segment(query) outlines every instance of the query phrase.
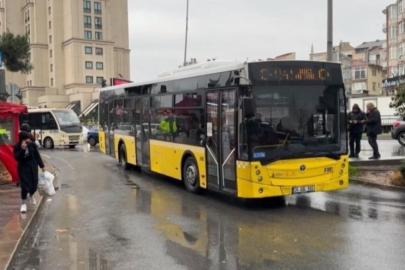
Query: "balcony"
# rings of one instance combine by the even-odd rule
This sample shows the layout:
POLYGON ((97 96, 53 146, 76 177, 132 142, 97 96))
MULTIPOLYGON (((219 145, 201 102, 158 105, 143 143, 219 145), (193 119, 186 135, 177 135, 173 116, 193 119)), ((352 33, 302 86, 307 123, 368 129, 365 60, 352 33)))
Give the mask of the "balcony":
POLYGON ((383 23, 383 30, 382 28, 383 33, 386 33, 387 31, 387 27, 386 23, 383 23))

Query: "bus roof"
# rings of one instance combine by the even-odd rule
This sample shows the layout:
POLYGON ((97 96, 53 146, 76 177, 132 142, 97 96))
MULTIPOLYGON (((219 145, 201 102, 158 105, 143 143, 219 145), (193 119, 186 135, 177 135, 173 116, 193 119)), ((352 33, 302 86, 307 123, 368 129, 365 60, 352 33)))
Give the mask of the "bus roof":
POLYGON ((335 62, 322 61, 300 60, 281 60, 259 61, 247 61, 243 62, 239 61, 217 61, 213 60, 213 61, 206 62, 182 67, 178 69, 168 72, 161 74, 158 78, 146 81, 137 82, 102 88, 100 91, 105 91, 132 87, 158 83, 175 80, 201 76, 223 72, 232 71, 242 69, 248 65, 248 64, 255 63, 270 62, 268 63, 281 62, 316 62, 340 64, 341 63, 335 62))
POLYGON ((56 110, 61 111, 61 110, 64 111, 72 111, 71 109, 59 108, 28 108, 28 111, 29 113, 34 112, 48 112, 56 110))

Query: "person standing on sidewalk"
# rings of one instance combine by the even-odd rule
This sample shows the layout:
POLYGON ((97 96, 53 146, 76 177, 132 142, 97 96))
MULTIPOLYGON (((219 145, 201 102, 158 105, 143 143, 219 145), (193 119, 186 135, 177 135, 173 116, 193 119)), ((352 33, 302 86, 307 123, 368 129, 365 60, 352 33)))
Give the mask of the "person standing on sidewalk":
POLYGON ((362 121, 366 120, 366 116, 364 112, 359 108, 358 104, 354 104, 352 110, 352 111, 349 115, 349 124, 350 152, 350 156, 348 157, 358 157, 359 154, 361 150, 361 142, 362 136, 364 129, 364 125, 362 121))
POLYGON ((368 138, 369 143, 373 150, 373 156, 368 159, 379 159, 381 156, 379 152, 377 140, 377 135, 382 134, 382 130, 381 117, 379 110, 375 107, 373 103, 368 103, 367 106, 367 120, 366 120, 362 122, 366 124, 366 130, 368 138))
POLYGON ((39 152, 35 143, 30 140, 30 134, 24 130, 19 133, 19 141, 14 146, 14 157, 18 164, 17 167, 20 189, 21 187, 21 195, 22 203, 20 211, 22 213, 27 213, 27 204, 26 206, 27 195, 29 195, 29 200, 31 204, 35 205, 36 201, 34 195, 37 190, 38 182, 38 166, 45 172, 45 167, 39 152))

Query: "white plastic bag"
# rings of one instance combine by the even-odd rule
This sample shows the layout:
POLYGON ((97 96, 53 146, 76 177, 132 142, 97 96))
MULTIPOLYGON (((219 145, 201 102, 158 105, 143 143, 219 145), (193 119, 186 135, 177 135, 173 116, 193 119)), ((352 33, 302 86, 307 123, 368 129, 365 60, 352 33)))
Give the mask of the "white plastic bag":
POLYGON ((41 173, 39 177, 38 188, 39 194, 42 196, 46 195, 48 196, 52 196, 55 194, 55 190, 53 184, 54 178, 55 178, 53 174, 49 172, 45 171, 46 172, 41 173))

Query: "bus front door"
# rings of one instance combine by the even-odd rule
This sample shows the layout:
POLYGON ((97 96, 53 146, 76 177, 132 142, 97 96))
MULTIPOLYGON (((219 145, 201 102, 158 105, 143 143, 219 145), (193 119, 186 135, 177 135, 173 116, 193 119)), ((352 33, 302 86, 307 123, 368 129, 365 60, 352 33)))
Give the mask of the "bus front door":
POLYGON ((207 111, 206 136, 207 140, 206 145, 207 167, 207 177, 209 186, 227 191, 236 192, 235 154, 235 143, 236 137, 235 128, 236 112, 235 108, 236 94, 236 89, 228 89, 230 90, 211 91, 207 93, 207 111))

